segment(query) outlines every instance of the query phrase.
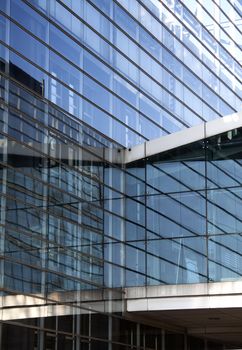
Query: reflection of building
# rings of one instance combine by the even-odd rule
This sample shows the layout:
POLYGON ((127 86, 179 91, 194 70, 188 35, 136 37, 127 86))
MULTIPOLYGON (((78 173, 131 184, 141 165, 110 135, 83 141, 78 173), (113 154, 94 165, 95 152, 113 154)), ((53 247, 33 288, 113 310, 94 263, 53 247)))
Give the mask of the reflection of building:
POLYGON ((0 217, 1 281, 1 349, 129 349, 171 350, 216 349, 229 349, 241 347, 241 237, 241 127, 241 82, 241 9, 238 1, 209 2, 157 0, 100 0, 66 1, 13 0, 0 2, 0 163, 1 213, 0 217))

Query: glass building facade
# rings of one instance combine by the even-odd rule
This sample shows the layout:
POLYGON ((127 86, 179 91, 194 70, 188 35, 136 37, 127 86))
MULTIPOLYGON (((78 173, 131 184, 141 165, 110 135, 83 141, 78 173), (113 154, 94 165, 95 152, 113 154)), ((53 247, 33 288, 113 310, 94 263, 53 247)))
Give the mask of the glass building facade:
POLYGON ((224 345, 188 336, 185 331, 152 324, 143 319, 133 321, 125 313, 124 287, 200 283, 240 279, 242 275, 241 254, 242 203, 241 190, 241 129, 235 129, 134 162, 126 163, 123 150, 156 138, 241 110, 242 14, 241 0, 212 0, 63 0, 0 0, 0 197, 1 303, 1 350, 102 349, 108 350, 137 349, 163 350, 224 349, 224 345))

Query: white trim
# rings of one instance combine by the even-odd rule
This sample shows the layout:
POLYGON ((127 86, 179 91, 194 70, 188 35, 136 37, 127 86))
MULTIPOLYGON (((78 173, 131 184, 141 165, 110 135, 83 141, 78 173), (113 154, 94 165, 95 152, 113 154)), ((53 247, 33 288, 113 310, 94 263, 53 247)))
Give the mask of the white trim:
POLYGON ((208 309, 231 308, 242 308, 242 281, 230 281, 228 282, 217 282, 193 284, 173 285, 146 286, 142 287, 131 287, 125 289, 125 294, 127 309, 128 312, 141 311, 182 310, 208 309))
POLYGON ((193 127, 184 129, 184 130, 161 137, 157 139, 151 140, 139 145, 124 150, 124 154, 125 164, 158 154, 184 145, 204 139, 204 138, 213 136, 233 129, 242 127, 242 111, 227 116, 203 123, 193 127))

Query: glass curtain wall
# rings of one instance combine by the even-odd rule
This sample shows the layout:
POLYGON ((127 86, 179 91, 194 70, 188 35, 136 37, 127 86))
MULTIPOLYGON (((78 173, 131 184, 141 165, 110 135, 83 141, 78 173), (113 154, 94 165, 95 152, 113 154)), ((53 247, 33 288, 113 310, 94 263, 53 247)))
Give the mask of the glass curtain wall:
MULTIPOLYGON (((135 231, 131 227, 126 229, 126 239, 129 244, 136 245, 136 257, 141 259, 137 266, 141 269, 143 258, 140 250, 144 248, 146 259, 146 284, 171 284, 234 280, 241 278, 241 238, 242 222, 241 211, 242 207, 241 186, 241 178, 242 174, 241 161, 242 129, 239 128, 162 153, 156 155, 135 163, 127 164, 127 172, 135 172, 138 179, 135 183, 126 176, 127 187, 126 194, 133 198, 126 198, 126 212, 129 213, 126 217, 136 223, 135 231), (146 239, 143 238, 146 233, 146 239)), ((135 280, 125 280, 128 285, 135 280)), ((140 275, 135 283, 140 284, 140 275)))
MULTIPOLYGON (((133 0, 104 1, 96 0, 74 1, 2 0, 0 9, 1 43, 2 59, 31 75, 41 84, 42 93, 51 101, 121 144, 127 147, 212 119, 241 110, 241 21, 236 0, 232 5, 225 0, 221 6, 209 1, 210 8, 201 2, 193 1, 186 3, 181 1, 133 0), (231 18, 226 15, 231 12, 231 18)), ((8 72, 17 79, 16 67, 8 72)), ((31 84, 26 77, 21 79, 24 84, 31 84)))
MULTIPOLYGON (((69 349, 91 350, 102 349, 106 350, 143 349, 158 350, 183 349, 188 341, 191 350, 196 349, 192 344, 198 343, 205 347, 205 342, 188 337, 182 332, 160 329, 149 325, 143 320, 136 322, 126 319, 122 287, 156 282, 162 278, 153 265, 155 276, 148 271, 149 255, 159 260, 162 265, 165 261, 164 255, 151 252, 150 244, 154 242, 146 239, 145 205, 148 200, 144 194, 145 188, 159 187, 144 181, 145 165, 125 167, 119 146, 41 97, 41 86, 32 76, 23 75, 32 85, 39 87, 38 94, 34 94, 17 83, 2 75, 0 82, 1 101, 0 136, 1 156, 0 161, 1 215, 0 227, 1 233, 1 334, 0 343, 3 350, 55 350, 60 348, 69 349)), ((189 282, 194 282, 196 274, 191 264, 189 272, 176 282, 186 281, 184 276, 189 276, 189 282)), ((184 242, 191 261, 191 246, 184 242)), ((192 254, 198 255, 199 248, 192 248, 192 254)), ((174 249, 179 249, 179 239, 174 249)))

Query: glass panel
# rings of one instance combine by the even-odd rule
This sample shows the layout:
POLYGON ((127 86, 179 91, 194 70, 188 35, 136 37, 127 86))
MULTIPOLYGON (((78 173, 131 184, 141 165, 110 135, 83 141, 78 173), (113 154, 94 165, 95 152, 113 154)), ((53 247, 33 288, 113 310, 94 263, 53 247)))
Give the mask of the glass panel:
POLYGON ((50 25, 50 45, 62 55, 69 60, 77 65, 78 67, 82 67, 82 49, 78 44, 71 40, 63 33, 55 27, 52 25, 50 25))
POLYGON ((47 42, 48 34, 48 23, 44 18, 39 15, 23 2, 20 3, 18 0, 14 0, 10 2, 11 6, 10 10, 11 12, 11 17, 12 17, 19 23, 42 40, 47 42))
POLYGON ((48 80, 47 75, 46 75, 35 67, 15 54, 11 52, 10 55, 10 76, 41 95, 44 95, 46 88, 48 84, 48 80))
POLYGON ((236 235, 222 235, 211 237, 208 242, 209 273, 209 279, 212 281, 223 281, 237 279, 241 278, 242 272, 241 265, 242 267, 242 263, 241 248, 242 238, 240 234, 236 235))
POLYGON ((28 59, 29 59, 43 68, 47 69, 48 63, 48 49, 42 44, 26 33, 18 27, 13 23, 11 23, 10 28, 10 45, 14 47, 18 52, 24 55, 28 54, 28 59))
POLYGON ((156 239, 148 240, 147 247, 147 274, 151 277, 158 279, 163 283, 173 284, 184 283, 197 283, 206 281, 206 241, 204 238, 192 237, 185 237, 178 239, 156 239))
POLYGON ((85 97, 86 97, 93 102, 107 111, 111 112, 112 105, 111 107, 112 96, 111 93, 106 90, 98 84, 91 79, 86 76, 84 76, 83 83, 83 93, 85 97))

